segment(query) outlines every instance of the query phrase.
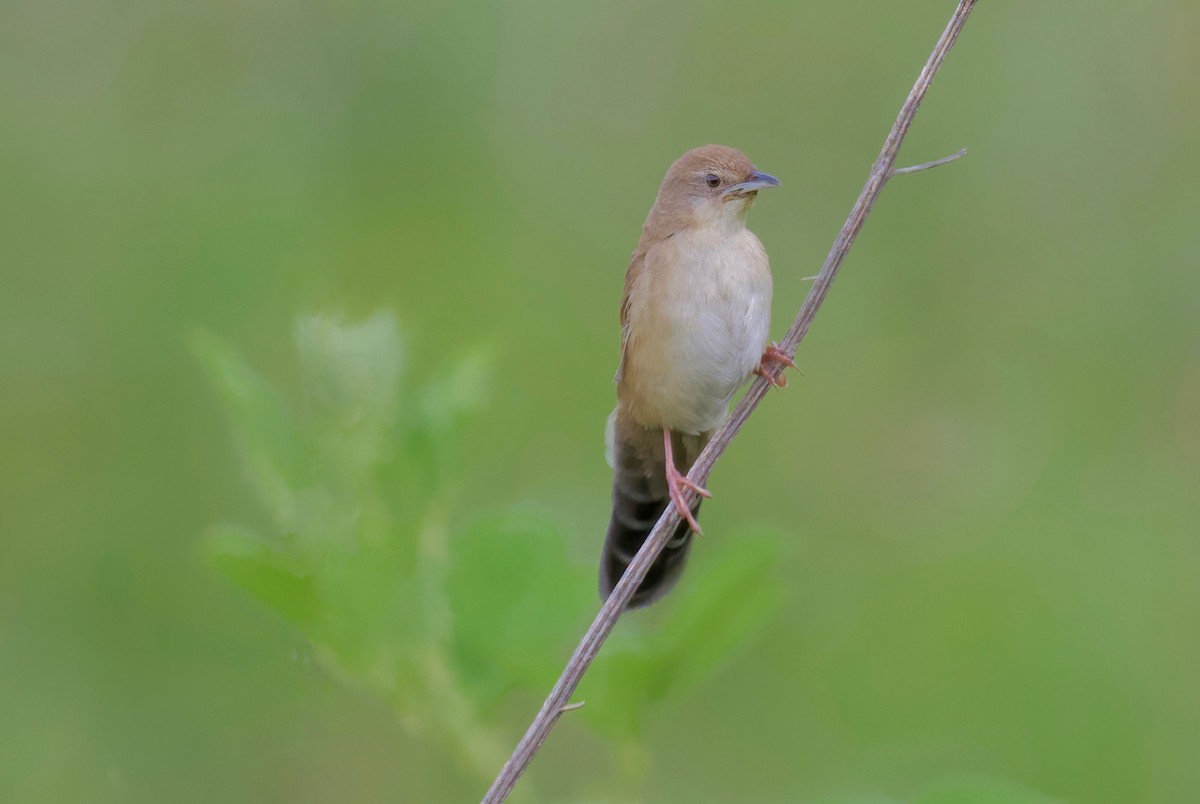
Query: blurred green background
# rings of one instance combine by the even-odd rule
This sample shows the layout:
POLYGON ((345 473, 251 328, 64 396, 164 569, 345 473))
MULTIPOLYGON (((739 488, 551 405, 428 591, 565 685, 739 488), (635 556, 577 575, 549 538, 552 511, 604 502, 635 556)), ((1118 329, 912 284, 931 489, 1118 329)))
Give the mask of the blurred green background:
MULTIPOLYGON (((712 141, 738 146, 785 185, 760 199, 750 221, 773 257, 777 335, 796 311, 953 3, 540 3, 38 2, 0 9, 0 518, 0 799, 11 801, 471 801, 487 788, 486 768, 516 741, 597 605, 593 583, 610 493, 601 434, 612 400, 622 273, 664 170, 686 148, 712 141), (296 488, 320 490, 320 518, 289 508, 296 488), (272 488, 271 459, 296 448, 296 473, 272 488)), ((1200 788, 1200 271, 1200 5, 1186 0, 1126 2, 982 2, 922 108, 899 161, 920 163, 969 146, 966 160, 888 186, 798 356, 804 374, 767 401, 717 468, 692 566, 677 594, 621 623, 609 657, 533 766, 524 801, 1192 801, 1200 788)))

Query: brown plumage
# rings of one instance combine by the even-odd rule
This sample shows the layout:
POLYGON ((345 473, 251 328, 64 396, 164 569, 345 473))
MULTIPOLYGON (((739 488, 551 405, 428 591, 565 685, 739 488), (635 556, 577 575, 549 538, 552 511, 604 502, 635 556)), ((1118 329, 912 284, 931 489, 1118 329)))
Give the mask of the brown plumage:
POLYGON ((761 366, 769 328, 771 284, 767 255, 756 237, 745 228, 746 215, 760 189, 777 185, 779 181, 758 171, 739 150, 711 144, 686 153, 667 171, 628 268, 621 308, 621 356, 616 378, 618 403, 609 420, 608 445, 614 472, 612 513, 601 562, 600 583, 602 596, 609 594, 671 499, 685 518, 637 591, 630 606, 646 605, 667 592, 677 580, 684 565, 699 504, 687 509, 681 490, 692 485, 684 476, 727 413, 729 401, 745 380, 761 366), (674 465, 667 467, 668 444, 674 465))

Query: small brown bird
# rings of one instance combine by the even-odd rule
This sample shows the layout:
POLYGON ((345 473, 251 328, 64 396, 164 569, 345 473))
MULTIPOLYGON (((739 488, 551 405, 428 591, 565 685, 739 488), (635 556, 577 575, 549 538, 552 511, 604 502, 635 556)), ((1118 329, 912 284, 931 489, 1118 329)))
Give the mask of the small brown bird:
POLYGON ((705 498, 711 495, 685 476, 726 414, 733 394, 754 372, 781 386, 786 380, 777 374, 781 364, 794 365, 788 357, 768 342, 772 285, 767 253, 744 223, 759 190, 779 185, 778 179, 758 171, 740 150, 710 144, 687 152, 668 169, 627 270, 620 314, 622 330, 620 363, 616 376, 618 404, 609 418, 607 436, 609 460, 614 469, 611 514, 599 574, 602 597, 608 596, 670 501, 685 518, 632 597, 630 607, 645 606, 670 590, 682 571, 693 532, 701 531, 695 519, 700 504, 689 510, 682 492, 686 486, 705 498))

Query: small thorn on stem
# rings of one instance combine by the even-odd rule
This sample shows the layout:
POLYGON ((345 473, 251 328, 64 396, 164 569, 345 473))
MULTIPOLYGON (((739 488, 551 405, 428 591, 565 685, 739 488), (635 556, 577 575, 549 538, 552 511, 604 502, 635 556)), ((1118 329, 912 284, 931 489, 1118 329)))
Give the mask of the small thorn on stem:
POLYGON ((569 703, 559 707, 558 712, 560 715, 564 713, 577 710, 581 708, 585 705, 586 701, 582 701, 574 703, 569 703))
POLYGON ((919 172, 933 168, 958 160, 967 154, 967 149, 963 148, 953 154, 940 159, 911 166, 902 168, 893 168, 888 175, 889 178, 895 176, 919 172))

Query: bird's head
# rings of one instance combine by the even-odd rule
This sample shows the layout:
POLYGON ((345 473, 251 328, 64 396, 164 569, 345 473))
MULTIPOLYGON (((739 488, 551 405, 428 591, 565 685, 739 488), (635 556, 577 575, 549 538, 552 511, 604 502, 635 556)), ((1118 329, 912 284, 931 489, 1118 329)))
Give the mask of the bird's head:
POLYGON ((720 145, 706 145, 687 152, 674 163, 668 171, 660 188, 655 206, 663 220, 691 226, 706 225, 722 227, 743 227, 746 215, 752 205, 758 190, 778 186, 779 180, 768 174, 758 171, 746 156, 737 149, 720 145))

